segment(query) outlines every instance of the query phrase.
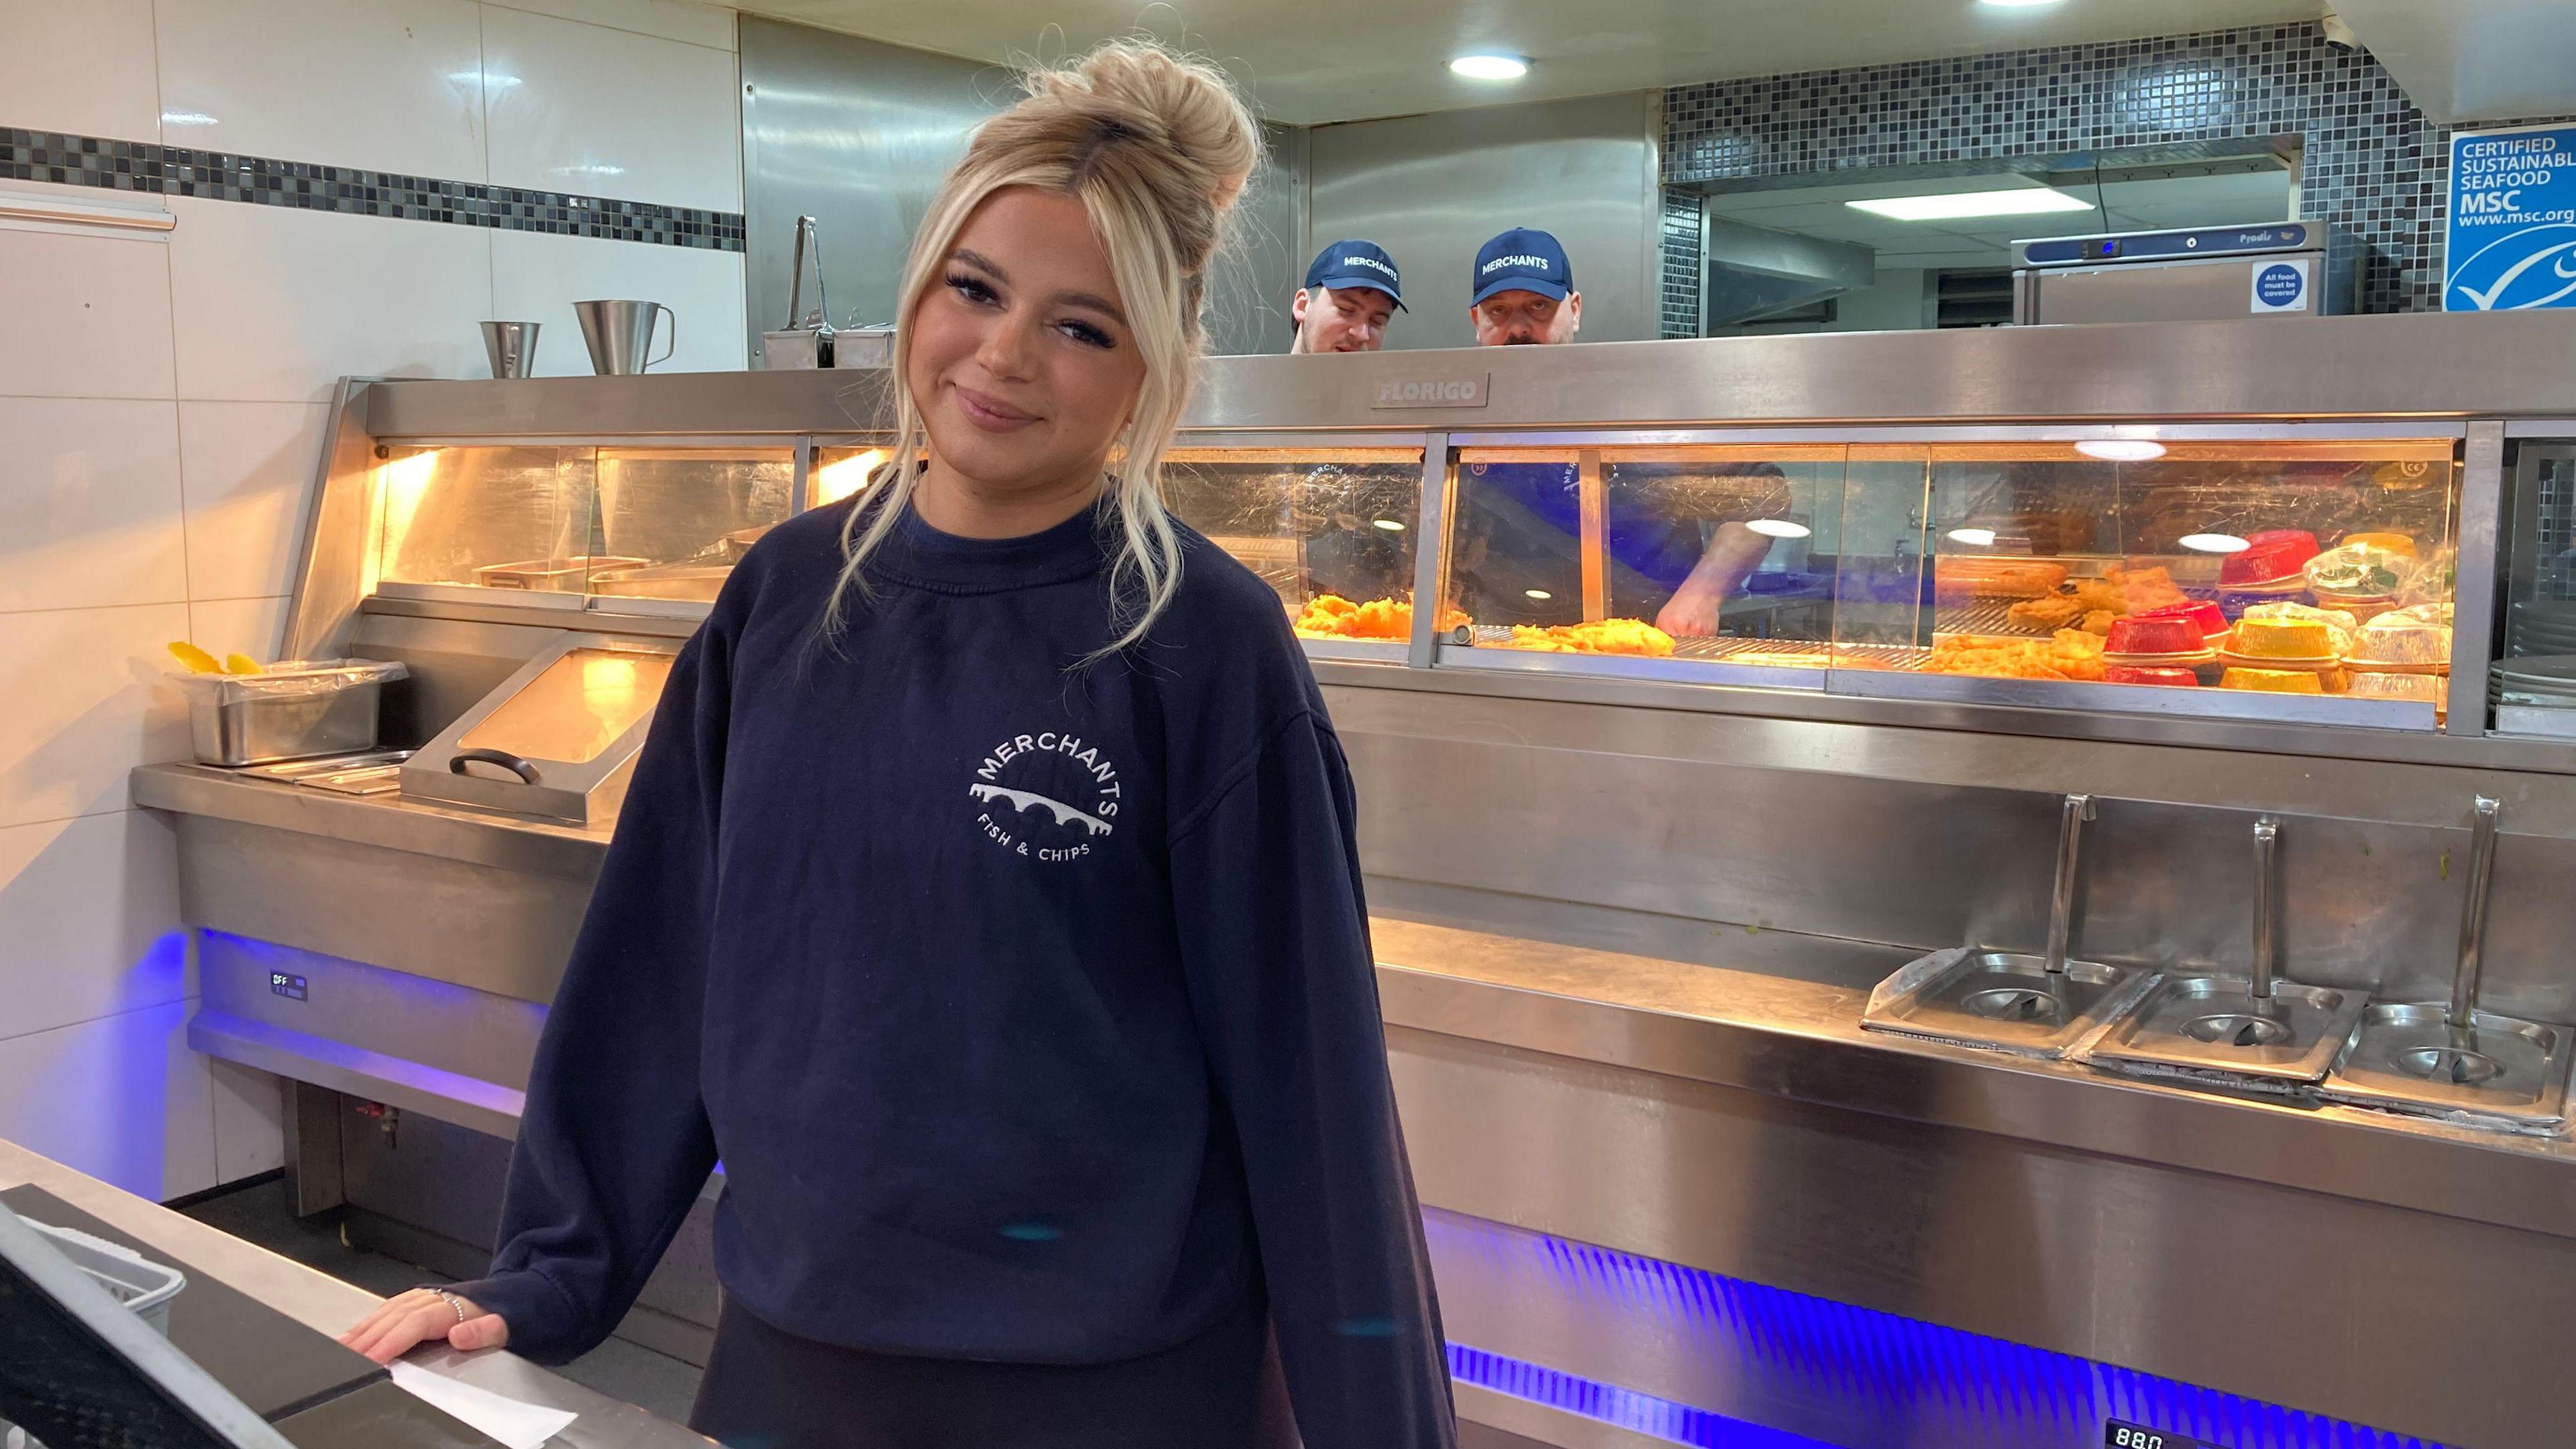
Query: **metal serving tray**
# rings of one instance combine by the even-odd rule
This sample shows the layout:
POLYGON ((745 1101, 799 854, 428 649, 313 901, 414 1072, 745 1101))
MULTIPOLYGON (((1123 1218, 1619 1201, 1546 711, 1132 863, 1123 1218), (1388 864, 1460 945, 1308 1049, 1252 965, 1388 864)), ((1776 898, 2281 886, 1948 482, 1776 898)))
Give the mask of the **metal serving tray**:
POLYGON ((1892 975, 1874 991, 1861 1025, 1867 1029, 1901 1033, 2038 1058, 2060 1058, 2131 1005, 2159 978, 2138 968, 2072 960, 2053 977, 2039 955, 1956 948, 1917 959, 1892 975))
POLYGON ((2370 1007, 2322 1086, 2329 1100, 2419 1115, 2487 1119, 2494 1125, 2525 1131, 2558 1131, 2566 1125, 2565 1101, 2569 1069, 2570 1030, 2476 1010, 2465 1030, 2450 1027, 2445 1003, 2384 1003, 2370 1007))
POLYGON ((2365 993, 2275 982, 2270 1002, 2257 1001, 2243 977, 2166 977, 2131 1012, 2091 1047, 2092 1060, 2115 1067, 2124 1063, 2288 1082, 2314 1082, 2321 1079, 2350 1037, 2368 1001, 2365 993))

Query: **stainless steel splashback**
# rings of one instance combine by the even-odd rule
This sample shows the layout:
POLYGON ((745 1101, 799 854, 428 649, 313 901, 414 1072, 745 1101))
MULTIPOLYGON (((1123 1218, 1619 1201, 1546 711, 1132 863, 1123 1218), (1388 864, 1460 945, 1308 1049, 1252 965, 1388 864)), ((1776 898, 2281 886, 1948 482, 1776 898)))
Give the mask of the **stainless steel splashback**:
POLYGON ((1311 134, 1313 175, 1311 233, 1318 242, 1361 236, 1386 246, 1403 270, 1407 308, 1388 329, 1388 350, 1468 346, 1475 341, 1468 317, 1469 277, 1477 247, 1504 228, 1526 226, 1549 230, 1565 245, 1583 305, 1582 341, 1647 340, 1657 336, 1660 109, 1653 94, 1630 93, 1317 127, 1311 134))
POLYGON ((818 218, 833 326, 893 322, 898 279, 914 231, 944 173, 963 151, 968 135, 1010 92, 1006 69, 745 14, 740 34, 747 253, 747 341, 757 357, 762 332, 786 325, 794 218, 809 214, 818 218))

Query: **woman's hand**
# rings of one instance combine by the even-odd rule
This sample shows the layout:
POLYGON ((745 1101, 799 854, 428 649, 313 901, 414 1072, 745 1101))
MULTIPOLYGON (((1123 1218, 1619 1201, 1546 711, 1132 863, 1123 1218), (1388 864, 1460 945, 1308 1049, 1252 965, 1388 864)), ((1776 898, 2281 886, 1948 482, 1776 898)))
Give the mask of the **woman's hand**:
POLYGON ((508 1335, 505 1320, 462 1297, 426 1289, 412 1289, 382 1302, 375 1310, 337 1340, 379 1364, 388 1363, 422 1343, 441 1340, 462 1351, 505 1346, 508 1335))

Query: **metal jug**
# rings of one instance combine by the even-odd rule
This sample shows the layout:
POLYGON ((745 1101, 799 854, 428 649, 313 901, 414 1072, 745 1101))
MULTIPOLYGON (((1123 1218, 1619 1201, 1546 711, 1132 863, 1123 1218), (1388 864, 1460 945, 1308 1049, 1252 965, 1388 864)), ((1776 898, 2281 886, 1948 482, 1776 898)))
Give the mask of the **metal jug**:
POLYGON ((480 324, 494 378, 499 379, 523 379, 532 375, 534 353, 541 324, 533 322, 498 321, 487 320, 480 324))
POLYGON ((667 361, 676 349, 676 314, 658 302, 629 300, 586 300, 573 303, 596 374, 601 376, 642 374, 655 362, 667 361), (648 356, 659 319, 668 314, 672 321, 669 347, 658 357, 648 356))

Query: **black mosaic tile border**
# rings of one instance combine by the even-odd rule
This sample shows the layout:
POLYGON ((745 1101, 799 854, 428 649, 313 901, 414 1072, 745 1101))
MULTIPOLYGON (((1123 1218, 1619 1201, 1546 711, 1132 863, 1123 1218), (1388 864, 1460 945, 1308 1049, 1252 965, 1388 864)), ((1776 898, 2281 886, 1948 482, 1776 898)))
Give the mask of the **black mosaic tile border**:
MULTIPOLYGON (((2329 45, 2320 24, 2306 23, 1671 87, 1664 95, 1666 185, 2076 152, 2192 140, 2304 135, 2302 212, 2355 233, 2370 251, 2362 310, 2381 313, 2438 309, 2450 129, 2430 123, 2368 52, 2329 45)), ((1699 271, 1695 231, 1677 267, 1668 223, 1666 273, 1699 271)), ((1690 335, 1674 329, 1668 281, 1665 335, 1690 335)))
POLYGON ((745 250, 745 216, 642 202, 403 175, 146 143, 0 128, 0 178, 509 230, 598 238, 738 253, 745 250))

